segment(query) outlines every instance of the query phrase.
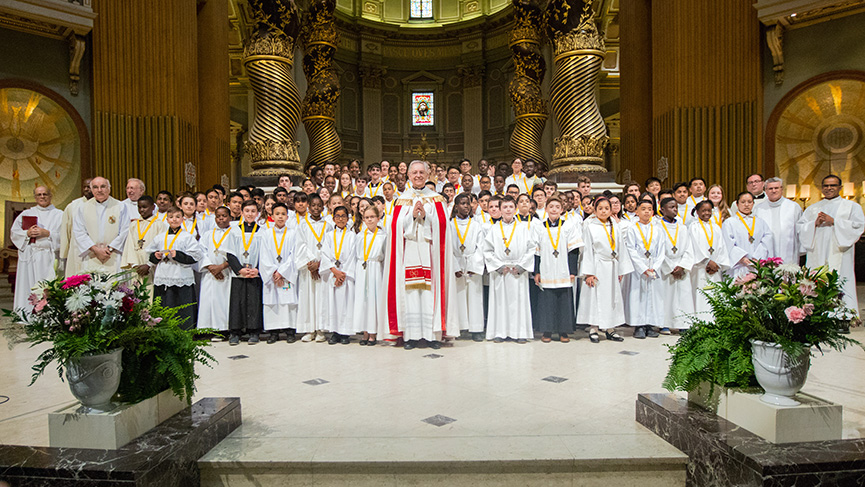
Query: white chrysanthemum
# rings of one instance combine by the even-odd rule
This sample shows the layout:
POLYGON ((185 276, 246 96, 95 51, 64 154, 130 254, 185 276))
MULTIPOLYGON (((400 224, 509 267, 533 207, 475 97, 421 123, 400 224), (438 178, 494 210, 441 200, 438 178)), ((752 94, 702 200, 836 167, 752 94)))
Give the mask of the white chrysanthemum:
POLYGON ((119 307, 122 301, 125 296, 125 294, 119 291, 114 291, 106 296, 105 303, 107 305, 115 307, 119 307))
POLYGON ((796 264, 786 263, 778 266, 777 270, 783 274, 794 275, 802 269, 796 264))
POLYGON ((79 289, 72 293, 67 299, 65 304, 67 309, 71 312, 81 311, 85 309, 89 306, 90 302, 90 298, 88 294, 79 289))

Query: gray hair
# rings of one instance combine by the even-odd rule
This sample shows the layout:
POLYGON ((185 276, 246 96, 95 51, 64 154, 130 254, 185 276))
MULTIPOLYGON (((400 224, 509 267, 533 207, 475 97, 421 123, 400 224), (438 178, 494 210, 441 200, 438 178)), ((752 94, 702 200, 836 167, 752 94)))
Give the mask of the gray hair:
POLYGON ((130 178, 127 180, 127 184, 130 182, 134 181, 138 183, 140 186, 142 191, 146 191, 146 187, 144 182, 140 179, 136 178, 130 178))
POLYGON ((764 181, 764 184, 768 185, 770 183, 781 183, 783 186, 783 180, 779 177, 771 177, 773 178, 769 178, 764 181))
POLYGON ((36 191, 40 188, 44 188, 46 192, 47 192, 49 196, 53 196, 53 193, 50 188, 46 185, 40 185, 36 187, 35 187, 33 191, 34 197, 36 196, 36 191))
POLYGON ((408 167, 408 171, 410 171, 412 166, 416 164, 421 164, 423 165, 426 172, 429 173, 430 171, 430 167, 428 162, 427 161, 417 160, 412 160, 408 167))

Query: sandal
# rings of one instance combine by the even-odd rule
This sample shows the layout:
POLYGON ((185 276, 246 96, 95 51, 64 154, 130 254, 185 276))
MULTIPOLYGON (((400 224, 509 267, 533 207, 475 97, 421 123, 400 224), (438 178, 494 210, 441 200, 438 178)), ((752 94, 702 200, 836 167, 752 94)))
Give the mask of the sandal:
POLYGON ((590 341, 593 343, 599 343, 599 334, 596 332, 590 332, 589 335, 590 341))
POLYGON ((615 341, 617 342, 621 342, 625 340, 618 334, 619 333, 613 332, 605 331, 605 335, 607 340, 615 341))

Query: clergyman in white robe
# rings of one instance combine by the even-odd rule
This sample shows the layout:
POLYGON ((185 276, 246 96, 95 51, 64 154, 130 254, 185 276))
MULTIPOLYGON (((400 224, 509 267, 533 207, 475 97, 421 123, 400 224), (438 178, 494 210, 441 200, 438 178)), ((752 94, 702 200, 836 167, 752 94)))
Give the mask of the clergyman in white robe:
POLYGON ((845 305, 859 317, 859 312, 854 269, 855 263, 855 245, 865 229, 865 218, 861 205, 838 196, 831 199, 824 199, 808 207, 798 221, 799 236, 807 256, 807 266, 811 268, 826 265, 831 269, 838 271, 840 278, 844 280, 843 287, 845 305), (817 217, 821 212, 834 218, 834 225, 816 226, 817 217))
POLYGON ((73 220, 73 231, 74 237, 81 261, 80 272, 100 272, 110 274, 118 272, 120 268, 121 255, 128 232, 128 227, 130 223, 126 205, 111 197, 100 203, 95 197, 80 205, 78 214, 73 220), (110 249, 111 253, 107 261, 102 264, 90 249, 94 246, 103 246, 110 249))
POLYGON ((11 230, 11 240, 18 249, 18 259, 13 306, 15 310, 23 309, 29 312, 33 307, 29 302, 29 297, 34 286, 43 280, 53 279, 55 275, 54 263, 58 255, 63 212, 49 204, 44 207, 37 205, 24 211, 14 220, 11 230), (22 223, 25 217, 36 217, 36 226, 50 232, 47 237, 35 238, 33 243, 27 233, 27 229, 23 228, 22 223))
POLYGON ((801 207, 796 203, 786 198, 782 197, 774 203, 767 198, 760 206, 755 206, 753 211, 755 215, 765 221, 773 235, 773 247, 770 252, 770 257, 777 257, 782 259, 784 263, 798 265, 800 253, 800 244, 798 234, 798 223, 802 213, 801 207))

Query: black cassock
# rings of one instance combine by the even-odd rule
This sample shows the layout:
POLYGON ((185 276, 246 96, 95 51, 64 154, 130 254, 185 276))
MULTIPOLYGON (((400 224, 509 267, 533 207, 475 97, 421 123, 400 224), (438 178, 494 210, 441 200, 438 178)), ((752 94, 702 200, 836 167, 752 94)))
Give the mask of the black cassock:
MULTIPOLYGON (((186 306, 177 310, 177 314, 183 321, 180 325, 181 329, 190 330, 196 328, 197 324, 198 306, 195 285, 178 286, 154 285, 154 297, 161 298, 161 305, 165 307, 175 307, 186 306)), ((187 265, 191 265, 196 262, 192 257, 181 251, 177 251, 173 260, 179 263, 187 265)), ((151 254, 149 259, 151 263, 158 264, 160 260, 155 258, 155 254, 151 254)))
MULTIPOLYGON (((259 331, 263 328, 262 299, 263 283, 260 277, 252 278, 232 278, 231 283, 229 318, 229 331, 259 331)), ((234 273, 239 275, 240 270, 244 267, 234 254, 228 253, 227 258, 228 265, 234 273)))

